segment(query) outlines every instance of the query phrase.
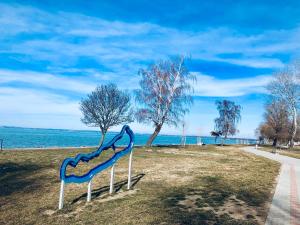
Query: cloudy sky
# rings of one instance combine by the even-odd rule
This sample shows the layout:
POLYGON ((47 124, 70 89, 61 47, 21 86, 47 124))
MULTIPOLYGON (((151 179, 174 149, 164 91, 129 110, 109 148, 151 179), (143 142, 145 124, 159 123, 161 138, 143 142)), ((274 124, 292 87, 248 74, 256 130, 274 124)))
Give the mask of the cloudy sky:
MULTIPOLYGON (((216 99, 230 99, 243 106, 239 137, 254 137, 254 130, 261 121, 266 94, 264 87, 270 79, 273 72, 279 70, 291 61, 300 56, 300 1, 269 1, 265 0, 219 1, 150 1, 146 0, 126 1, 80 1, 76 0, 52 1, 24 0, 22 1, 0 1, 0 125, 49 128, 90 129, 80 122, 81 114, 79 110, 78 102, 98 85, 110 82, 117 83, 120 88, 131 91, 138 88, 139 77, 137 71, 160 59, 180 54, 190 56, 189 70, 196 75, 198 81, 195 85, 194 104, 186 118, 189 134, 207 135, 214 127, 213 119, 218 115, 214 103, 216 99)), ((154 128, 133 122, 132 127, 137 132, 150 132, 154 128)), ((162 133, 175 134, 180 132, 180 128, 164 127, 162 133)))

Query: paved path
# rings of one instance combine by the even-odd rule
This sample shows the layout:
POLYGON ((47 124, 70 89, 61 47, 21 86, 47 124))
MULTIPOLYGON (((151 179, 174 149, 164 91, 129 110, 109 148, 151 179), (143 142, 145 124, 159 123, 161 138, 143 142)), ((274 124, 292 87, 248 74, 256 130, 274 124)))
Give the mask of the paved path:
POLYGON ((269 213, 267 218, 266 225, 300 225, 300 159, 297 159, 277 154, 275 154, 255 149, 255 147, 246 147, 242 150, 261 156, 280 162, 282 164, 277 186, 275 192, 270 209, 269 213))

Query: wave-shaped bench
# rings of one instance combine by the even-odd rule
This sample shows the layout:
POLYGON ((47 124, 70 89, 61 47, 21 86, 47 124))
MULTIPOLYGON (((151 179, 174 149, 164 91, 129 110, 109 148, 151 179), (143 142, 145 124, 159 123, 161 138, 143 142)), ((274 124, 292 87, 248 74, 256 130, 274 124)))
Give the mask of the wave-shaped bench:
POLYGON ((96 151, 90 153, 84 154, 79 154, 74 158, 66 158, 63 162, 60 169, 60 177, 61 183, 59 199, 59 209, 63 209, 64 189, 65 184, 70 183, 79 183, 88 182, 87 201, 91 201, 91 186, 92 178, 97 174, 111 166, 110 192, 112 195, 114 188, 114 166, 117 161, 122 157, 130 153, 129 159, 128 180, 127 188, 130 189, 131 183, 131 174, 132 156, 134 141, 134 135, 132 131, 128 125, 124 125, 120 133, 118 134, 108 143, 99 147, 96 151), (97 157, 104 151, 111 148, 114 150, 114 154, 111 158, 91 169, 90 171, 83 175, 79 176, 72 174, 67 176, 66 171, 68 166, 76 167, 80 161, 84 162, 88 162, 93 159, 97 157), (129 142, 127 146, 121 150, 115 153, 116 148, 115 143, 119 140, 125 135, 125 131, 129 137, 129 142))

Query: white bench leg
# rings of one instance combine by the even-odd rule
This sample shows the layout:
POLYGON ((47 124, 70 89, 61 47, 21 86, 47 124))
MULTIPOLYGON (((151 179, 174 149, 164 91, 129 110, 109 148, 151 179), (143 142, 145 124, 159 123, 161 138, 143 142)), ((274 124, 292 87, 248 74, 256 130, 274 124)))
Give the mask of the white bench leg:
POLYGON ((129 190, 131 187, 131 174, 132 164, 132 160, 133 150, 132 150, 129 157, 129 161, 128 174, 128 182, 127 189, 129 190))
POLYGON ((90 180, 88 184, 87 200, 87 202, 90 202, 91 200, 91 194, 92 184, 92 180, 90 180))
POLYGON ((59 209, 60 211, 63 207, 64 195, 64 182, 62 179, 60 188, 59 203, 59 209))
POLYGON ((114 169, 115 165, 114 164, 111 168, 110 184, 110 188, 109 192, 111 195, 114 191, 114 169))

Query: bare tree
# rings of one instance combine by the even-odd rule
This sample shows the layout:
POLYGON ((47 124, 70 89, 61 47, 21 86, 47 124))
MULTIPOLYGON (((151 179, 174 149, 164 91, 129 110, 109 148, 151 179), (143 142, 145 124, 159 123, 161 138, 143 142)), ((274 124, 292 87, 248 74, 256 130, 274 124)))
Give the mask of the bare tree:
POLYGON ((297 120, 298 115, 297 110, 299 105, 300 89, 299 85, 300 73, 299 67, 297 63, 294 63, 289 66, 283 70, 279 72, 274 75, 274 79, 270 82, 267 88, 272 96, 277 99, 284 102, 287 107, 289 114, 290 119, 291 117, 292 125, 291 132, 290 147, 293 147, 298 125, 297 120))
POLYGON ((82 122, 89 126, 95 127, 99 127, 101 131, 101 137, 99 145, 101 146, 104 140, 106 134, 109 128, 120 124, 128 122, 132 122, 132 112, 130 104, 130 95, 126 92, 120 91, 115 84, 110 84, 106 85, 102 85, 97 87, 92 93, 87 96, 87 98, 82 100, 80 104, 80 108, 83 114, 82 122))
POLYGON ((282 142, 286 141, 289 137, 289 128, 291 125, 289 121, 288 115, 288 111, 285 102, 276 99, 272 99, 267 105, 266 103, 266 111, 264 115, 264 122, 259 126, 258 131, 260 135, 261 136, 269 140, 273 140, 273 146, 276 147, 278 143, 278 141, 282 142))
POLYGON ((185 65, 185 61, 184 57, 178 57, 164 61, 161 61, 156 64, 151 65, 148 69, 143 69, 138 72, 142 77, 140 84, 140 89, 136 91, 136 101, 140 104, 140 108, 137 110, 136 117, 139 122, 149 123, 152 122, 155 128, 154 132, 147 141, 147 146, 150 146, 160 131, 164 123, 171 125, 177 126, 178 122, 180 122, 183 116, 189 111, 189 107, 192 103, 192 98, 191 94, 193 91, 190 81, 195 81, 195 76, 189 73, 185 65))
POLYGON ((217 131, 223 135, 226 140, 228 136, 229 135, 235 135, 238 130, 237 129, 237 124, 241 119, 241 106, 237 105, 233 102, 228 100, 225 100, 221 101, 216 101, 216 103, 217 109, 219 113, 219 117, 215 119, 215 127, 217 131))

